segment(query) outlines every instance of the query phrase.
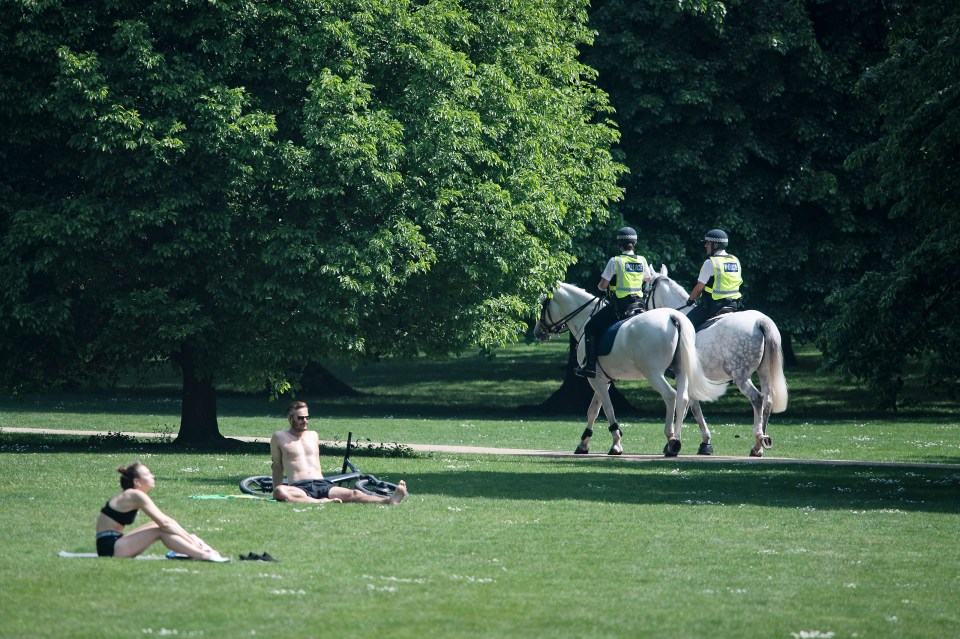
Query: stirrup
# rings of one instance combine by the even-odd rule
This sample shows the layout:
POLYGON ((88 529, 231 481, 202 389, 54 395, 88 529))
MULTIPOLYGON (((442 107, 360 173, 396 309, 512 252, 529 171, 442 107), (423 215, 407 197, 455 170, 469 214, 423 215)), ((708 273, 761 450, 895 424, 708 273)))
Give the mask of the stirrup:
POLYGON ((589 378, 595 378, 596 374, 595 369, 591 369, 584 367, 577 367, 574 371, 575 375, 582 377, 589 378))

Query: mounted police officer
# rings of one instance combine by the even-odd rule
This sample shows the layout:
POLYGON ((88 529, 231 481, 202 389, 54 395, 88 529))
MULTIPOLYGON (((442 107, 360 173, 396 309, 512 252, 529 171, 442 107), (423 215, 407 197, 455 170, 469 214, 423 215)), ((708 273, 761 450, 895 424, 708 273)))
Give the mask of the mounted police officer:
POLYGON ((608 294, 609 303, 594 314, 584 328, 585 350, 585 364, 574 370, 577 375, 590 378, 596 377, 597 344, 601 335, 615 322, 643 312, 643 283, 651 278, 650 270, 645 258, 634 253, 637 240, 637 233, 632 227, 623 227, 618 231, 617 238, 621 254, 610 258, 602 273, 598 288, 602 294, 608 294))
POLYGON ((699 328, 705 321, 723 312, 743 310, 740 289, 742 282, 742 272, 739 260, 734 256, 727 253, 728 237, 724 230, 714 229, 706 233, 704 238, 705 248, 708 257, 702 264, 697 283, 687 301, 687 306, 692 306, 703 291, 710 296, 689 312, 687 316, 695 328, 699 328))

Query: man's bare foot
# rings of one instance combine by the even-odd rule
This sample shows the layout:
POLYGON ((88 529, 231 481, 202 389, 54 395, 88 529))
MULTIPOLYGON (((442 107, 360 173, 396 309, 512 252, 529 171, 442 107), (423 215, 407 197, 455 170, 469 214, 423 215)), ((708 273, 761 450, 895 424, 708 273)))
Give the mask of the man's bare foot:
POLYGON ((390 496, 387 500, 389 504, 394 505, 399 504, 408 494, 408 492, 405 481, 401 480, 397 485, 397 488, 393 495, 390 496))

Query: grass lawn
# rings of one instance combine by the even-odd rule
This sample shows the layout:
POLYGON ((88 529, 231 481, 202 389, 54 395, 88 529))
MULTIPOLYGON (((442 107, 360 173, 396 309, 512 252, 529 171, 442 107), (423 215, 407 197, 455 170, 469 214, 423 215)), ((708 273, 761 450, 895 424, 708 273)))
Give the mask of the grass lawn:
MULTIPOLYGON (((363 395, 352 397, 300 396, 312 404, 313 426, 324 439, 343 441, 351 430, 358 438, 381 442, 463 445, 574 451, 585 423, 585 415, 546 416, 520 407, 537 405, 561 386, 566 346, 562 339, 544 344, 520 344, 498 351, 492 359, 472 354, 444 361, 386 362, 354 370, 331 362, 327 367, 363 395)), ((791 399, 786 412, 772 417, 769 432, 775 444, 769 455, 796 458, 915 462, 960 463, 960 407, 955 400, 908 385, 909 396, 923 400, 891 413, 876 412, 869 392, 817 372, 820 356, 809 349, 798 351, 799 364, 786 370, 791 399)), ((4 426, 175 434, 179 428, 179 390, 167 376, 148 387, 0 399, 0 431, 4 426)), ((618 415, 627 453, 656 454, 662 452, 665 407, 658 395, 644 381, 620 383, 619 387, 635 409, 618 415)), ((219 400, 219 425, 223 435, 268 437, 276 428, 284 428, 287 399, 270 402, 266 397, 224 393, 219 400)), ((722 399, 704 406, 717 454, 746 456, 752 444, 752 409, 736 388, 730 388, 722 399)), ((700 437, 694 421, 687 416, 682 454, 694 454, 700 437)), ((601 413, 592 447, 594 452, 605 453, 611 440, 601 413)))
POLYGON ((160 634, 196 637, 321 637, 342 635, 378 637, 950 637, 960 633, 960 548, 956 543, 960 495, 960 471, 841 466, 632 463, 608 457, 589 461, 435 454, 411 458, 363 459, 388 479, 406 478, 414 494, 400 507, 348 505, 297 506, 265 501, 190 499, 195 494, 236 493, 236 481, 263 462, 263 450, 222 454, 171 453, 156 445, 100 453, 6 444, 0 454, 6 542, 0 560, 0 637, 128 637, 160 634), (176 561, 59 559, 56 550, 91 551, 95 510, 116 490, 116 465, 142 458, 157 474, 156 503, 236 561, 223 565, 176 561), (268 550, 280 563, 239 562, 236 556, 268 550))
MULTIPOLYGON (((960 469, 929 466, 704 463, 661 460, 643 463, 606 457, 547 459, 438 453, 356 458, 360 466, 390 480, 406 479, 413 494, 399 508, 353 505, 298 506, 262 500, 191 499, 192 495, 239 494, 236 484, 245 475, 269 473, 268 448, 250 443, 227 452, 196 452, 120 437, 99 438, 21 435, 1 430, 20 426, 176 434, 179 406, 176 392, 162 386, 0 400, 0 496, 6 542, 0 557, 0 637, 453 637, 729 637, 733 638, 960 637, 960 469), (60 559, 56 551, 92 552, 95 511, 118 490, 117 465, 141 458, 157 475, 157 504, 234 560, 224 565, 167 560, 60 559), (267 551, 280 563, 237 562, 238 554, 267 551)), ((449 362, 384 365, 336 373, 366 395, 351 399, 308 399, 321 437, 344 440, 347 431, 374 440, 572 450, 584 425, 582 416, 546 417, 516 409, 541 400, 560 385, 562 344, 509 348, 492 359, 469 355, 449 362)), ((773 454, 796 458, 960 463, 957 407, 936 397, 892 415, 874 413, 865 392, 816 373, 815 355, 802 354, 800 367, 788 371, 791 407, 772 421, 773 454)), ((283 426, 284 403, 226 393, 220 403, 220 430, 226 435, 266 435, 283 426)), ((643 383, 622 386, 637 412, 623 416, 627 452, 657 453, 663 445, 661 402, 643 383)), ((751 417, 747 401, 734 391, 707 409, 718 453, 747 456, 751 417)), ((687 426, 684 454, 696 451, 696 428, 687 426)), ((594 450, 607 450, 606 429, 598 429, 594 450)), ((340 465, 336 450, 323 456, 328 470, 340 465)))

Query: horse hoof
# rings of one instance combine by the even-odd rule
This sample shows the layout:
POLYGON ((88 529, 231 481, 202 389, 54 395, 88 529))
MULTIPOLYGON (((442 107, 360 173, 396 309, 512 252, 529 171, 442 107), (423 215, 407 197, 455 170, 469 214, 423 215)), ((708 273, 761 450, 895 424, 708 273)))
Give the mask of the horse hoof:
POLYGON ((589 449, 588 449, 578 446, 576 450, 575 449, 574 454, 579 455, 587 454, 589 453, 589 449))
POLYGON ((714 451, 712 444, 708 443, 701 443, 698 449, 697 455, 713 455, 714 451))
POLYGON ((763 449, 772 449, 772 438, 766 435, 761 438, 760 443, 763 449))
POLYGON ((616 450, 618 449, 612 447, 609 451, 607 455, 622 455, 623 450, 616 450))
POLYGON ((762 448, 753 448, 750 452, 750 456, 753 457, 761 457, 763 456, 763 452, 762 448))
POLYGON ((663 449, 663 452, 666 457, 674 457, 678 455, 681 449, 681 444, 680 440, 676 439, 670 439, 663 449))

